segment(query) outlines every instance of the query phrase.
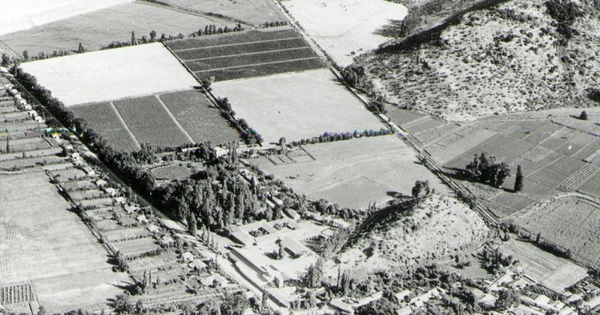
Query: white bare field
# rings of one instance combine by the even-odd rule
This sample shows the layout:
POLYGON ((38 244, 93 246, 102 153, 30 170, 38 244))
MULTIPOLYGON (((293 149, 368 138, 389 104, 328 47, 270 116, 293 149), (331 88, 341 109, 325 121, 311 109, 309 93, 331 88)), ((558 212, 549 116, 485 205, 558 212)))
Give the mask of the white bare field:
POLYGON ((334 60, 340 66, 345 67, 353 62, 353 52, 357 55, 375 48, 390 38, 374 33, 392 21, 400 21, 407 15, 407 8, 403 5, 380 0, 291 0, 281 3, 302 26, 306 31, 334 60))
POLYGON ((64 19, 125 3, 133 2, 133 0, 52 0, 0 0, 0 8, 4 13, 0 15, 0 35, 8 34, 64 19))
POLYGON ((285 137, 289 141, 297 141, 308 138, 317 137, 325 132, 334 133, 340 133, 360 131, 367 129, 379 130, 384 127, 369 111, 365 109, 361 102, 346 90, 341 84, 337 82, 333 74, 327 68, 307 71, 281 74, 247 79, 218 82, 212 85, 215 96, 228 98, 238 118, 242 118, 263 137, 266 143, 278 142, 281 137, 285 137))
POLYGON ((51 91, 53 95, 63 102, 67 106, 94 102, 109 101, 129 97, 153 94, 168 91, 187 89, 198 84, 194 79, 168 50, 159 43, 153 43, 121 48, 55 58, 25 63, 22 64, 23 70, 35 76, 39 83, 51 91))

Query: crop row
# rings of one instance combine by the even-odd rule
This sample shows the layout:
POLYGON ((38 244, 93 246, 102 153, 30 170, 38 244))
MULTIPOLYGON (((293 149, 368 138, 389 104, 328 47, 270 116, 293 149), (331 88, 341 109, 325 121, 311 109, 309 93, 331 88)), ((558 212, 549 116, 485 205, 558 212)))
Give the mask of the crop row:
POLYGON ((176 41, 168 42, 167 46, 173 50, 187 49, 208 46, 215 46, 257 41, 287 38, 299 36, 293 29, 283 29, 285 30, 269 31, 251 31, 247 32, 230 34, 222 36, 199 37, 176 41))
POLYGON ((195 72, 198 71, 240 66, 251 65, 259 63, 265 63, 290 60, 316 57, 309 47, 305 48, 290 50, 249 54, 233 57, 214 58, 205 60, 186 62, 186 64, 190 70, 195 72))
POLYGON ((307 47, 306 44, 302 38, 296 37, 292 38, 270 41, 243 43, 238 43, 224 46, 208 47, 200 47, 190 50, 176 51, 177 56, 184 61, 198 59, 216 57, 221 57, 240 54, 286 49, 294 48, 307 47))
POLYGON ((306 70, 322 68, 323 64, 320 59, 315 57, 316 58, 308 59, 286 61, 279 63, 275 63, 260 65, 226 69, 195 72, 195 75, 202 79, 214 76, 219 81, 231 80, 235 79, 267 75, 306 70))

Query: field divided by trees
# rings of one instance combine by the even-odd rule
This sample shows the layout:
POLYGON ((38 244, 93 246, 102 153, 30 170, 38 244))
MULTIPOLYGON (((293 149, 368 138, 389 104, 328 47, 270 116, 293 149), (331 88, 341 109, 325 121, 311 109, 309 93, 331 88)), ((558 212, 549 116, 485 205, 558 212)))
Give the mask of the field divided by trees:
POLYGON ((292 29, 284 29, 275 31, 252 31, 240 34, 234 34, 210 38, 193 38, 185 40, 170 42, 167 45, 193 73, 201 79, 213 77, 218 81, 222 81, 243 78, 320 68, 324 66, 321 61, 304 41, 297 32, 292 29))

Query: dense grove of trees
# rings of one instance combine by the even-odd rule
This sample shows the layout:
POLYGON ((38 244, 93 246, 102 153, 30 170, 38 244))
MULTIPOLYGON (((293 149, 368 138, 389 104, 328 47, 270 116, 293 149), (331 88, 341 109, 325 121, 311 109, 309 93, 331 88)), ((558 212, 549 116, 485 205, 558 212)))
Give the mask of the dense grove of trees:
POLYGON ((552 18, 558 23, 557 27, 557 31, 568 41, 574 34, 575 30, 571 27, 577 17, 583 13, 576 3, 569 0, 550 0, 545 3, 547 11, 552 18))
POLYGON ((491 185, 495 187, 501 187, 507 177, 511 176, 508 164, 502 162, 497 164, 494 156, 488 156, 486 152, 484 152, 479 155, 475 155, 474 160, 466 166, 465 173, 468 179, 478 181, 482 183, 491 185))

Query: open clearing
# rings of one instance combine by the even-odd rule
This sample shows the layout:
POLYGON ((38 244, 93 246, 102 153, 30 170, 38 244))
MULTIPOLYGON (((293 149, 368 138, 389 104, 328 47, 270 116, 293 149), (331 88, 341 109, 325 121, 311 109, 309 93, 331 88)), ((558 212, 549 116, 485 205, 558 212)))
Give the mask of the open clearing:
POLYGON ((281 73, 314 69, 324 67, 323 63, 295 30, 290 28, 284 28, 270 31, 252 31, 240 33, 228 34, 221 36, 208 36, 192 38, 184 40, 167 42, 168 46, 199 79, 214 77, 217 82, 222 81, 281 73))
POLYGON ((79 306, 102 303, 122 292, 116 285, 123 285, 128 279, 127 275, 122 273, 112 273, 106 250, 101 246, 77 215, 69 211, 70 205, 60 195, 43 172, 34 172, 25 174, 2 177, 0 181, 0 192, 4 199, 0 206, 0 278, 2 284, 25 281, 33 281, 39 299, 47 310, 60 311, 60 309, 52 309, 53 305, 60 306, 52 299, 59 296, 71 301, 76 301, 79 306), (75 299, 83 292, 87 292, 84 300, 75 299))
POLYGON ((538 248, 533 244, 515 240, 510 240, 499 247, 500 252, 506 255, 510 255, 519 260, 516 267, 521 268, 529 278, 556 292, 561 292, 568 287, 588 276, 587 269, 579 266, 566 259, 555 256, 543 250, 538 248))
POLYGON ((150 32, 154 30, 160 39, 162 33, 168 37, 177 35, 181 33, 185 35, 195 32, 210 24, 215 24, 217 28, 228 26, 232 28, 236 25, 232 22, 225 21, 212 17, 205 17, 193 14, 189 14, 163 7, 140 2, 134 2, 115 6, 76 16, 15 33, 0 36, 0 40, 20 55, 26 49, 30 56, 36 56, 41 52, 48 54, 55 50, 76 51, 80 42, 86 50, 98 50, 115 41, 124 42, 130 42, 131 34, 133 30, 138 38, 145 36, 150 40, 150 32))
POLYGON ((0 35, 11 33, 63 19, 124 3, 132 2, 132 0, 105 0, 101 1, 89 0, 55 0, 51 1, 39 0, 3 0, 1 3, 3 13, 0 18, 0 35), (10 11, 10 15, 5 13, 10 11))
POLYGON ((377 31, 390 24, 390 20, 397 23, 407 15, 407 8, 403 5, 381 0, 354 0, 350 1, 340 0, 292 0, 281 2, 284 6, 306 31, 332 58, 339 66, 345 67, 352 63, 354 56, 377 47, 389 38, 379 35, 377 31))
POLYGON ((196 81, 167 49, 160 43, 154 43, 141 45, 48 59, 21 64, 24 71, 33 75, 37 78, 39 83, 51 91, 53 95, 62 101, 67 107, 78 104, 115 100, 127 97, 139 96, 189 88, 198 85, 196 81))
POLYGON ((561 248, 570 250, 573 259, 596 269, 600 264, 600 204, 588 198, 574 196, 568 197, 554 198, 534 207, 526 213, 514 218, 515 223, 529 232, 533 235, 540 233, 541 239, 546 242, 556 245, 561 248))
POLYGON ((250 24, 257 25, 263 24, 267 22, 286 21, 283 13, 278 10, 273 1, 267 0, 239 0, 237 1, 223 0, 199 1, 197 0, 156 0, 159 2, 169 4, 178 7, 209 13, 214 13, 246 22, 250 24))
POLYGON ((303 146, 304 151, 315 159, 276 165, 270 160, 264 157, 257 160, 249 160, 267 173, 273 174, 277 178, 282 180, 298 193, 305 194, 312 199, 318 199, 323 198, 344 207, 357 208, 367 207, 370 202, 381 204, 391 199, 394 194, 411 195, 411 190, 416 180, 429 180, 430 186, 439 192, 445 193, 449 191, 428 169, 418 163, 414 151, 395 136, 385 136, 373 137, 303 146))
POLYGON ((341 133, 368 130, 379 130, 384 127, 376 118, 363 107, 362 103, 351 94, 340 84, 336 80, 332 73, 326 69, 276 75, 251 79, 222 82, 218 82, 213 85, 213 92, 216 96, 228 98, 237 117, 245 119, 251 127, 261 134, 266 142, 278 142, 281 137, 285 137, 290 142, 321 135, 326 132, 333 133, 341 133), (265 93, 265 88, 269 88, 269 93, 265 93))

